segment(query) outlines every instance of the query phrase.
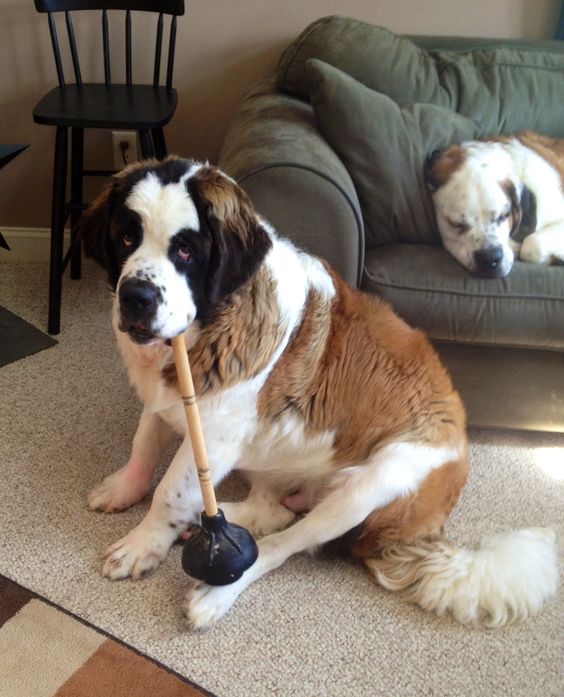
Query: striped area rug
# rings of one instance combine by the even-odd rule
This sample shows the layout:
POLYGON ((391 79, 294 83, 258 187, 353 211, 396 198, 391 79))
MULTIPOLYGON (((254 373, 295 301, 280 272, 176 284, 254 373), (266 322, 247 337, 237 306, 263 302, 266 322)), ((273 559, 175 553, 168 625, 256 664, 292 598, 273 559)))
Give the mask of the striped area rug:
POLYGON ((189 683, 182 677, 106 634, 55 606, 0 574, 0 697, 148 697, 209 697, 211 693, 189 683))

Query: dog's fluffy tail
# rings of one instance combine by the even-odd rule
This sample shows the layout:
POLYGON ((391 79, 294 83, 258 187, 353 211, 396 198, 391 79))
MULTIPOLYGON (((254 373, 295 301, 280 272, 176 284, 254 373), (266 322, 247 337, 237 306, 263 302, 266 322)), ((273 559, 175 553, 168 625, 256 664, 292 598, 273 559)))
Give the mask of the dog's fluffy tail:
POLYGON ((365 559, 364 562, 379 584, 392 591, 407 590, 408 598, 422 607, 439 615, 450 612, 458 622, 497 627, 525 619, 538 611, 546 599, 556 592, 558 573, 554 532, 547 527, 520 530, 486 539, 478 550, 462 549, 445 540, 406 545, 396 545, 384 549, 378 559, 365 559))

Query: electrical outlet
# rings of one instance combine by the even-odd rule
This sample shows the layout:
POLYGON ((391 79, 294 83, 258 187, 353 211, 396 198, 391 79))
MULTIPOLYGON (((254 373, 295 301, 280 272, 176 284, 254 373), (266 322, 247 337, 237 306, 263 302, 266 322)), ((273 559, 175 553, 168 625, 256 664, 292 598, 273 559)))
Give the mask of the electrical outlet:
POLYGON ((137 161, 137 131, 112 131, 112 147, 114 167, 118 171, 130 164, 137 161))

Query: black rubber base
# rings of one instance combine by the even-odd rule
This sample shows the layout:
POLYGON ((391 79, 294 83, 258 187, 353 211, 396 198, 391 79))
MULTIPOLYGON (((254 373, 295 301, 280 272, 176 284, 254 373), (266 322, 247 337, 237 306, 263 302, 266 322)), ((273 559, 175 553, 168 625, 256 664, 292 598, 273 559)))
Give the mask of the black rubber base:
POLYGON ((182 567, 189 576, 215 586, 227 585, 234 582, 240 578, 246 570, 252 566, 258 557, 258 550, 255 540, 245 528, 227 522, 222 511, 220 509, 217 515, 209 517, 203 512, 200 526, 185 542, 182 554, 182 567))

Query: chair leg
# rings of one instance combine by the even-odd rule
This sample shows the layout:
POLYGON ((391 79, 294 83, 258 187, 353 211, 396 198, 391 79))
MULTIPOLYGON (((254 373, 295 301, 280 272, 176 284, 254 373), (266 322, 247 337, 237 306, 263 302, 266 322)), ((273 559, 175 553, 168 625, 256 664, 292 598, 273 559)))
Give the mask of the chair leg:
POLYGON ((141 147, 141 151, 143 159, 147 159, 155 157, 155 150, 151 136, 151 133, 149 129, 140 129, 139 132, 140 143, 141 147))
POLYGON ((81 244, 79 239, 77 239, 78 231, 78 225, 82 212, 84 155, 84 128, 71 128, 71 210, 70 220, 71 234, 71 250, 70 276, 72 280, 80 279, 81 275, 81 244))
POLYGON ((66 219, 65 210, 67 163, 68 145, 68 135, 66 127, 57 127, 55 147, 53 179, 51 226, 50 270, 49 291, 48 334, 58 334, 60 329, 62 270, 64 225, 66 219))
POLYGON ((153 142, 155 147, 156 157, 160 160, 166 159, 167 154, 167 149, 164 134, 163 128, 153 128, 151 130, 153 142))

